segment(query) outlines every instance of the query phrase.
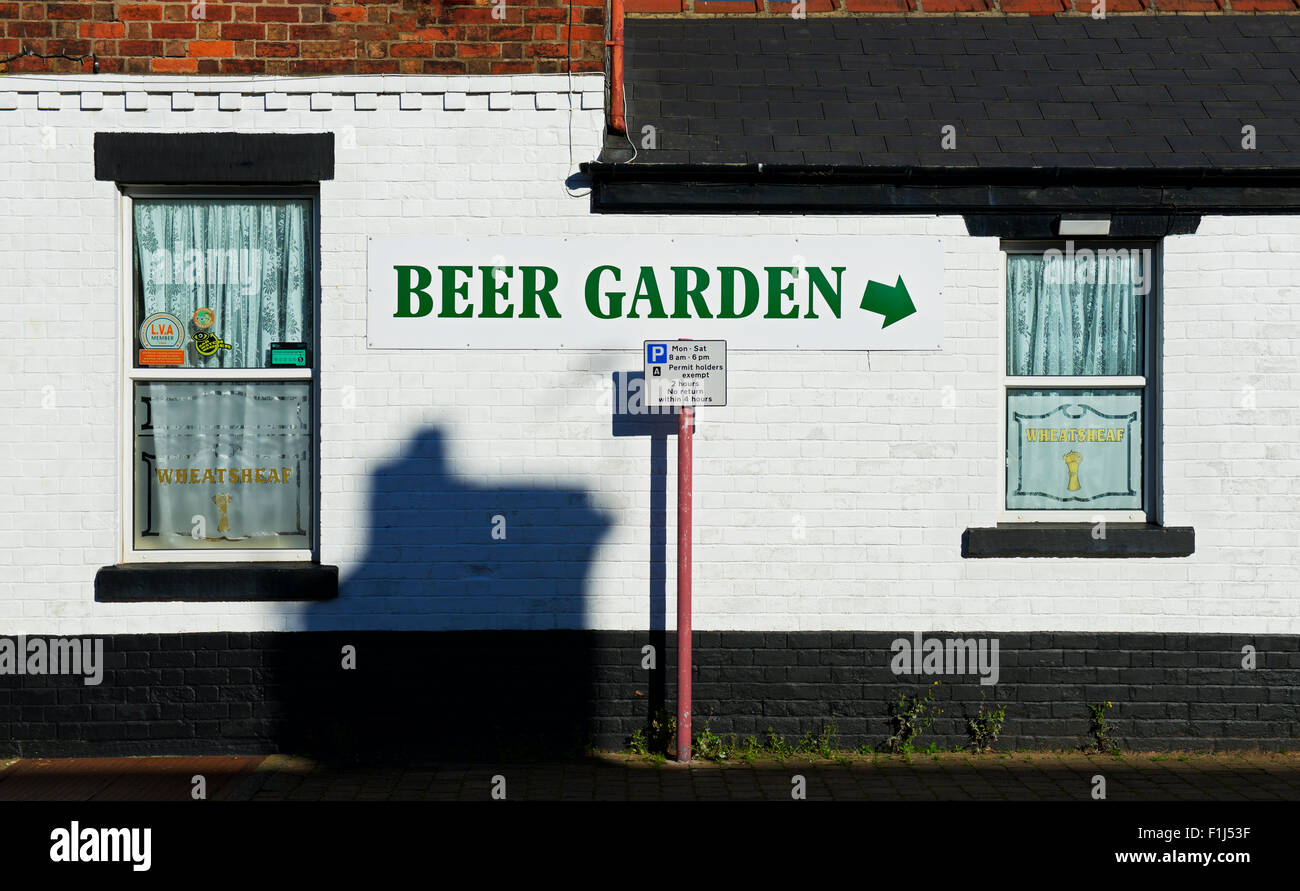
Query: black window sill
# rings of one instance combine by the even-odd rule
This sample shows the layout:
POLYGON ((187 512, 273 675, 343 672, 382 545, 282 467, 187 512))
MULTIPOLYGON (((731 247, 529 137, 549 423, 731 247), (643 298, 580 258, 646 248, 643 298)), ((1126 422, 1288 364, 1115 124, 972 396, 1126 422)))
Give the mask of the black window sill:
POLYGON ((1094 538, 1094 523, 1029 523, 1023 524, 1000 524, 996 527, 968 528, 962 535, 962 556, 968 558, 1045 557, 1095 557, 1118 558, 1157 557, 1163 558, 1186 557, 1194 553, 1194 529, 1190 527, 1167 527, 1137 523, 1106 523, 1104 538, 1094 538))
POLYGON ((335 599, 338 594, 338 567, 304 562, 178 562, 174 563, 120 564, 100 568, 94 578, 95 600, 99 602, 150 602, 173 601, 214 602, 233 601, 319 601, 335 599))

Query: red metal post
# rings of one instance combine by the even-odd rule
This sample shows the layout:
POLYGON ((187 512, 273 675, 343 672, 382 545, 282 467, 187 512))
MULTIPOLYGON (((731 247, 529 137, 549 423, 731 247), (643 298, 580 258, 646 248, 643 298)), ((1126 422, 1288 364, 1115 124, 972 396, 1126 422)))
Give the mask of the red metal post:
POLYGON ((693 421, 693 407, 682 407, 679 412, 678 449, 677 590, 677 761, 690 762, 692 753, 692 619, 691 615, 692 571, 693 421))

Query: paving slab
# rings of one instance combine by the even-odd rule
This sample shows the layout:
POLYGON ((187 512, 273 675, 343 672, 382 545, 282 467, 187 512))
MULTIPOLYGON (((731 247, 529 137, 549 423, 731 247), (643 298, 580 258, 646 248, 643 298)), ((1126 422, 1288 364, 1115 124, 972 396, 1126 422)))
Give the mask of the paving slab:
POLYGON ((1037 752, 841 757, 837 760, 794 758, 717 763, 697 761, 686 765, 618 753, 595 753, 577 760, 465 764, 428 762, 337 766, 289 755, 67 759, 23 759, 0 762, 0 801, 190 800, 193 776, 204 776, 208 798, 215 800, 383 800, 489 801, 496 776, 504 778, 508 800, 791 800, 799 776, 806 799, 876 801, 1085 800, 1091 797, 1093 776, 1105 776, 1108 800, 1153 801, 1237 801, 1300 800, 1300 753, 1125 753, 1118 756, 1037 752))

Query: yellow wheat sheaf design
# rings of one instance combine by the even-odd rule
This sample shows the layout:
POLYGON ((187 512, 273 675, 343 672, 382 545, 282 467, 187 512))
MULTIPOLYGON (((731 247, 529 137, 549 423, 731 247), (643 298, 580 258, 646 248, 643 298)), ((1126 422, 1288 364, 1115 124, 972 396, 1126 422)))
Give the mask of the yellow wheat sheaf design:
POLYGON ((1067 487, 1067 491, 1078 491, 1081 487, 1079 481, 1079 466, 1082 462, 1083 456, 1078 452, 1071 450, 1064 455, 1063 459, 1067 465, 1069 475, 1067 487))

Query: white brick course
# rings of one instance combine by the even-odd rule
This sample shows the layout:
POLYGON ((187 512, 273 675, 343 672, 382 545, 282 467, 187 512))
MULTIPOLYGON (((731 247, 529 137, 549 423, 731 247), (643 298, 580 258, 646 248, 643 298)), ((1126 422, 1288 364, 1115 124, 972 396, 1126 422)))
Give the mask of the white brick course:
MULTIPOLYGON (((1300 216, 1206 218, 1197 235, 1168 238, 1164 247, 1164 520, 1196 528, 1196 555, 1173 560, 963 560, 961 531, 996 521, 1001 500, 1000 253, 997 239, 969 238, 960 217, 593 216, 584 189, 566 190, 564 179, 600 148, 602 79, 590 76, 235 79, 102 77, 0 77, 0 591, 0 633, 90 634, 315 628, 646 628, 651 620, 651 440, 611 436, 610 375, 640 367, 639 343, 622 353, 367 350, 365 338, 366 237, 407 234, 926 234, 944 240, 946 325, 942 352, 804 353, 730 352, 730 405, 699 412, 696 442, 695 627, 700 630, 927 629, 1297 633, 1300 550, 1300 216), (424 428, 442 432, 449 471, 470 487, 555 486, 581 491, 613 521, 589 571, 586 614, 555 613, 528 583, 514 596, 446 599, 403 578, 330 604, 96 604, 91 593, 95 570, 120 559, 119 480, 120 270, 118 189, 93 179, 93 134, 111 130, 334 132, 337 178, 321 184, 321 560, 339 566, 345 582, 368 551, 370 474, 424 428)), ((665 589, 669 628, 673 618, 675 441, 667 439, 665 589)))

